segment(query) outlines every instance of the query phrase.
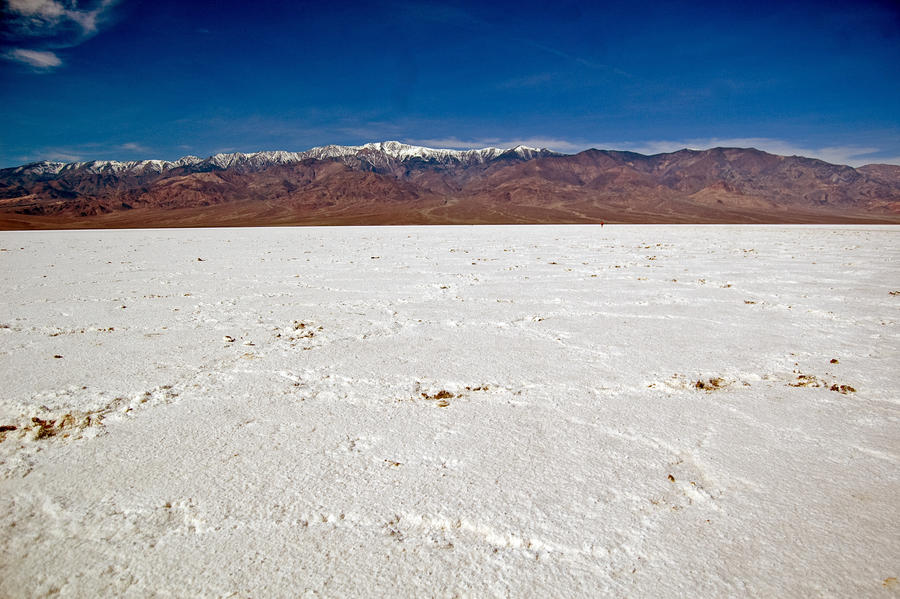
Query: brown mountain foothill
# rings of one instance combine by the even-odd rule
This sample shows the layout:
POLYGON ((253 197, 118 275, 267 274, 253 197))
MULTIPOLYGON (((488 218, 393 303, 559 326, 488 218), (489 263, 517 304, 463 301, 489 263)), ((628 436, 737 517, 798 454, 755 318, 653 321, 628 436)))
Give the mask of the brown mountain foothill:
POLYGON ((754 149, 718 148, 703 151, 687 150, 648 156, 631 152, 590 149, 570 156, 521 146, 510 150, 432 150, 391 142, 358 146, 327 146, 300 153, 274 152, 217 155, 206 159, 187 157, 173 163, 164 161, 60 163, 42 162, 0 170, 0 229, 175 227, 213 226, 564 223, 900 223, 900 166, 874 164, 855 168, 797 156, 778 156, 754 149))

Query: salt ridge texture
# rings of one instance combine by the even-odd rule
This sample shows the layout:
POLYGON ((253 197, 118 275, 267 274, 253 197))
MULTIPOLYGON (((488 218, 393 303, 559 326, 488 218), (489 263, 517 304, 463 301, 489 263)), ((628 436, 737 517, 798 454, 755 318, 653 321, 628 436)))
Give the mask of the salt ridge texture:
POLYGON ((0 232, 0 264, 5 280, 0 307, 0 439, 0 596, 296 596, 897 596, 900 573, 900 449, 898 228, 892 227, 495 226, 27 232, 0 232))

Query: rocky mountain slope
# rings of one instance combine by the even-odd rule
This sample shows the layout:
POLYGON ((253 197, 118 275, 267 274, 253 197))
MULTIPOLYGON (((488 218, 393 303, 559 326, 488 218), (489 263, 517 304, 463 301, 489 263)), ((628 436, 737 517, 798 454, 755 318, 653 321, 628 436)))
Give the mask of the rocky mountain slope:
POLYGON ((777 156, 753 149, 718 148, 702 151, 686 150, 649 156, 628 152, 591 149, 572 156, 523 146, 511 149, 443 150, 384 142, 355 146, 324 146, 304 152, 270 152, 219 154, 205 159, 189 156, 176 161, 151 160, 131 162, 101 161, 74 163, 42 162, 0 170, 0 228, 47 228, 319 224, 421 224, 436 223, 717 222, 741 223, 900 222, 900 166, 872 165, 854 168, 796 156, 777 156))

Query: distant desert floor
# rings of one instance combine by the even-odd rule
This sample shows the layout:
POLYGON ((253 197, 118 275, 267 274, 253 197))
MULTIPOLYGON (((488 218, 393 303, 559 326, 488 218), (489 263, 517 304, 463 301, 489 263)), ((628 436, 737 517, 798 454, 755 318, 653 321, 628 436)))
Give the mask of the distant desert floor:
POLYGON ((0 232, 0 373, 0 597, 579 596, 881 597, 900 594, 900 228, 885 226, 463 226, 0 232))

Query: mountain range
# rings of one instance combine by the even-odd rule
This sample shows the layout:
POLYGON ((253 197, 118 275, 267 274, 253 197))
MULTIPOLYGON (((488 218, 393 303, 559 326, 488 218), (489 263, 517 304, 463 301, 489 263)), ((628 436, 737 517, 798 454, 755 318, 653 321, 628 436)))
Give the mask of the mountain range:
POLYGON ((522 146, 509 149, 452 150, 423 148, 392 141, 355 146, 323 146, 303 152, 268 152, 219 154, 203 159, 191 155, 178 160, 104 161, 66 163, 45 161, 0 170, 0 229, 264 225, 556 223, 900 223, 900 166, 875 164, 855 168, 798 156, 780 156, 749 148, 718 148, 646 155, 631 152, 591 149, 573 155, 522 146))

